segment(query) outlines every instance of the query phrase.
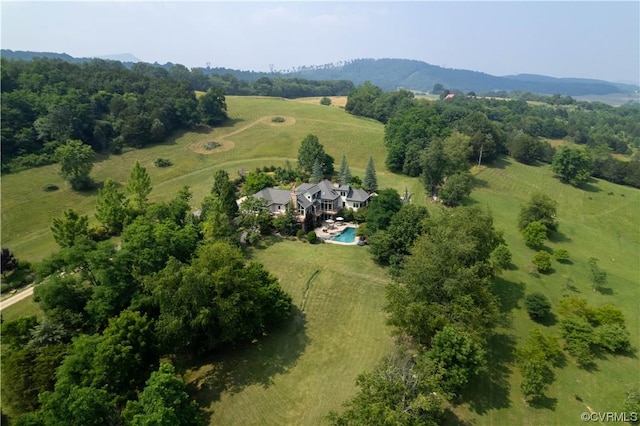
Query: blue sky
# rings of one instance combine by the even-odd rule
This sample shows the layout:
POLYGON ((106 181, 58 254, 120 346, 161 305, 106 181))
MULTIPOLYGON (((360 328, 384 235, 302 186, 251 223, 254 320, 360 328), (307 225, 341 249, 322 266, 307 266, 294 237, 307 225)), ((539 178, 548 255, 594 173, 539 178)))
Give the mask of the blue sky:
POLYGON ((640 2, 482 2, 297 2, 127 2, 1 2, 1 44, 4 49, 64 52, 77 57, 129 53, 146 62, 175 62, 191 67, 210 65, 252 70, 287 69, 302 65, 317 65, 359 58, 401 58, 421 60, 435 65, 481 71, 496 75, 531 73, 560 77, 595 78, 616 81, 638 82, 640 74, 640 2))

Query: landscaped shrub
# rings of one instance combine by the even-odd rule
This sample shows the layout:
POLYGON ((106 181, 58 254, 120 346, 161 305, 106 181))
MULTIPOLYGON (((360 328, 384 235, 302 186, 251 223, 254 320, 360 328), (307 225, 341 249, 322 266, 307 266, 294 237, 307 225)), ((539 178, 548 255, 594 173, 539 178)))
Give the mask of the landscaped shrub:
POLYGON ((57 185, 53 184, 45 184, 43 187, 43 191, 48 192, 52 192, 58 190, 59 188, 57 185))
POLYGON ((157 158, 154 163, 156 167, 168 167, 172 165, 172 163, 169 159, 161 158, 157 158))
POLYGON ((533 265, 537 268, 538 272, 544 273, 549 271, 551 268, 551 258, 549 254, 545 251, 540 250, 536 254, 532 260, 533 265))
POLYGON ((303 239, 305 235, 302 229, 299 229, 297 232, 296 236, 299 240, 303 240, 303 239))
POLYGON ((569 252, 565 249, 556 249, 553 253, 554 258, 558 261, 562 262, 568 260, 570 257, 569 252))
POLYGON ((271 121, 275 123, 281 123, 285 122, 285 119, 283 117, 279 117, 279 116, 277 117, 273 117, 271 121))
POLYGON ((310 231, 307 235, 307 240, 309 243, 313 243, 316 241, 317 237, 315 232, 314 231, 310 231))
POLYGON ((525 298, 525 306, 530 317, 535 321, 540 320, 548 316, 551 310, 551 304, 548 299, 544 294, 537 292, 529 294, 525 298))

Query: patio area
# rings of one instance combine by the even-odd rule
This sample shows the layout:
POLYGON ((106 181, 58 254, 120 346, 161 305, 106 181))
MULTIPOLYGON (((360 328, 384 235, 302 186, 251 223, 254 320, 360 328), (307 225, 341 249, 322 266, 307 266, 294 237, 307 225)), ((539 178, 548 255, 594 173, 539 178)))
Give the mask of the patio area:
MULTIPOLYGON (((343 220, 336 220, 328 219, 323 221, 321 226, 314 229, 317 237, 325 242, 334 244, 353 245, 357 245, 357 237, 354 242, 341 242, 332 240, 332 238, 340 234, 347 228, 357 228, 358 224, 350 222, 346 222, 343 220)), ((342 219, 341 217, 336 219, 342 219)))

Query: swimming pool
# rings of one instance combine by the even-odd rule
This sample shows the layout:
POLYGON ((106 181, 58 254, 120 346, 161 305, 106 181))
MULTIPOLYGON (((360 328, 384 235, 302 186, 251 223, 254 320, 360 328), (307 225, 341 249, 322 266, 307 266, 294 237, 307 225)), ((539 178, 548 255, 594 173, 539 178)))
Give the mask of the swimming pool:
POLYGON ((350 227, 346 227, 340 234, 333 237, 332 240, 333 241, 345 243, 351 243, 355 242, 355 234, 356 228, 350 227))

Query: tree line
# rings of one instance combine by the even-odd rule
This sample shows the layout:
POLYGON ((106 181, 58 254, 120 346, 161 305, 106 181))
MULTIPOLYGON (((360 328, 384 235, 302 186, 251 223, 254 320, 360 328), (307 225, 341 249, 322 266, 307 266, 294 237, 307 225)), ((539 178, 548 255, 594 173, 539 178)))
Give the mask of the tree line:
POLYGON ((489 163, 502 155, 509 155, 523 164, 556 163, 556 171, 564 182, 579 185, 592 176, 640 188, 640 107, 636 105, 614 107, 600 103, 578 102, 567 96, 536 97, 538 104, 527 104, 527 94, 511 100, 477 98, 471 94, 458 94, 452 98, 435 101, 417 99, 408 91, 385 92, 367 81, 350 92, 345 110, 349 113, 375 119, 385 124, 385 141, 388 151, 386 164, 391 171, 419 177, 429 168, 425 163, 428 149, 434 141, 445 141, 454 131, 469 138, 468 161, 473 164, 489 163), (578 146, 558 150, 549 143, 549 139, 563 139, 578 146), (565 175, 567 160, 571 167, 577 164, 581 171, 571 176, 565 175), (613 156, 617 154, 629 155, 632 161, 623 161, 613 156))
POLYGON ((38 58, 31 61, 1 60, 2 147, 2 172, 9 172, 54 162, 56 149, 70 140, 78 140, 90 147, 96 152, 117 153, 128 147, 137 148, 162 141, 176 129, 193 127, 200 124, 216 125, 227 119, 225 97, 219 90, 211 89, 197 100, 189 81, 178 73, 138 62, 128 69, 118 62, 98 60, 75 64, 55 59, 38 58))

